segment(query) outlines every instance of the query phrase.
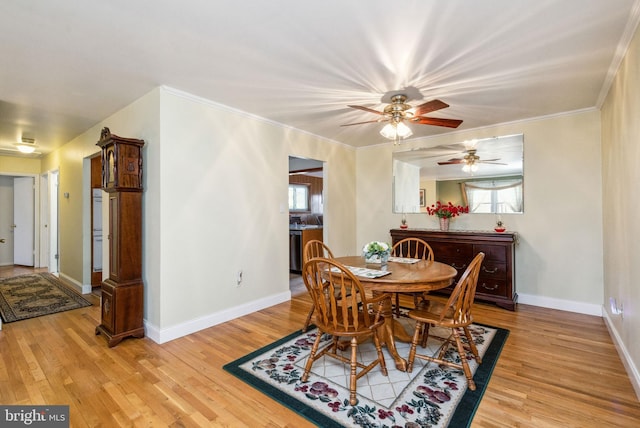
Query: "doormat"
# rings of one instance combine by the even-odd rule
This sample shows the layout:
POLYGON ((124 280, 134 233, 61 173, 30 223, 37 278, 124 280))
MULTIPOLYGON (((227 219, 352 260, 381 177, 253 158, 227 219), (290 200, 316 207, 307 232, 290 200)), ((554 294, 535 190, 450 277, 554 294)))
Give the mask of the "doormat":
POLYGON ((17 321, 90 306, 91 303, 67 287, 54 275, 47 273, 38 273, 0 279, 0 315, 5 323, 17 321))
MULTIPOLYGON (((468 427, 477 409, 509 332, 504 329, 478 324, 472 324, 469 328, 483 361, 479 366, 471 356, 468 360, 476 385, 476 391, 468 390, 463 371, 431 363, 416 358, 412 374, 397 370, 393 360, 383 346, 389 376, 383 376, 378 366, 357 381, 358 403, 354 406, 349 405, 349 365, 324 356, 314 363, 308 382, 301 381, 306 361, 318 332, 314 327, 304 333, 296 332, 224 366, 225 370, 319 426, 328 427, 374 426, 379 427, 404 426, 427 427, 468 427)), ((431 327, 429 341, 426 349, 418 347, 418 353, 434 355, 442 342, 431 336, 447 336, 447 330, 431 327)), ((371 340, 359 346, 359 359, 366 364, 377 357, 371 340)), ((400 355, 406 358, 410 344, 396 342, 400 355)), ((460 360, 456 351, 450 346, 445 358, 460 360)), ((331 336, 325 335, 321 346, 329 341, 331 336)), ((410 321, 400 318, 404 324, 410 321)))

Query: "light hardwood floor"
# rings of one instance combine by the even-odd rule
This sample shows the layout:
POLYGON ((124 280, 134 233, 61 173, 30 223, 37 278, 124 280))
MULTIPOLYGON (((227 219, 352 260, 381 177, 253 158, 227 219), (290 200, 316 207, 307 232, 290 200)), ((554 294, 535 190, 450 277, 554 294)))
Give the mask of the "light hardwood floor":
MULTIPOLYGON (((100 316, 99 297, 88 295, 95 306, 3 325, 0 335, 0 404, 69 404, 72 426, 235 427, 302 427, 314 425, 225 372, 223 365, 300 328, 307 314, 310 300, 304 293, 287 302, 161 345, 147 339, 127 339, 109 350, 103 337, 93 335, 100 316)), ((473 422, 472 427, 640 427, 640 405, 602 319, 597 317, 521 305, 513 312, 478 303, 475 307, 476 321, 509 329, 510 334, 473 422)))

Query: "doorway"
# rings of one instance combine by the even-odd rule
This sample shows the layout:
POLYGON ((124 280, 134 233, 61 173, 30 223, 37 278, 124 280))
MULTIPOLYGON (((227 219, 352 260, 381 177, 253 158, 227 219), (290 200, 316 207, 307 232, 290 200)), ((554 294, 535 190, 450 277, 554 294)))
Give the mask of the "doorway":
POLYGON ((36 228, 36 220, 39 216, 39 210, 36 204, 40 182, 36 181, 37 176, 25 174, 0 174, 0 265, 6 266, 15 264, 32 267, 39 267, 41 262, 36 256, 38 254, 40 233, 36 228))
POLYGON ((324 165, 322 161, 312 159, 289 156, 289 208, 290 290, 293 296, 307 292, 299 273, 302 267, 302 251, 308 237, 313 236, 309 239, 323 239, 326 235, 324 217, 324 165))
POLYGON ((91 234, 92 238, 91 249, 91 287, 100 287, 102 280, 102 243, 103 239, 102 220, 102 196, 103 192, 101 188, 102 167, 100 153, 90 159, 90 182, 92 203, 91 204, 91 234))

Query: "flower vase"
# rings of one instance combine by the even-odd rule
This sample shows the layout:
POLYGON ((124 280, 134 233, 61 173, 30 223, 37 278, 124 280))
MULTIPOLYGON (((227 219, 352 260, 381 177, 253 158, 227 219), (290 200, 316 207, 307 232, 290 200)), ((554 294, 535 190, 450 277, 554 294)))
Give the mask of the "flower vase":
POLYGON ((390 254, 388 253, 381 253, 380 256, 381 267, 384 268, 386 267, 389 259, 390 254))
POLYGON ((383 267, 387 265, 390 254, 389 252, 385 253, 380 253, 372 254, 368 257, 365 253, 365 263, 370 264, 379 264, 383 267))
POLYGON ((440 230, 443 231, 448 231, 449 229, 449 223, 450 219, 446 217, 441 217, 440 219, 439 217, 440 226, 440 230))

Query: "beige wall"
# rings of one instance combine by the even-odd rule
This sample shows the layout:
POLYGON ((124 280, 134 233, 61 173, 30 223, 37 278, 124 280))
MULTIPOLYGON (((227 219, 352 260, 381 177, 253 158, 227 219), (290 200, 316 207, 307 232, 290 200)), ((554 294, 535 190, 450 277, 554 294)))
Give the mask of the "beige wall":
POLYGON ((0 156, 0 174, 6 175, 13 174, 23 175, 24 174, 39 174, 41 171, 41 159, 35 159, 7 156, 0 156))
MULTIPOLYGON (((600 314, 603 301, 601 190, 600 131, 600 113, 592 110, 549 118, 503 125, 406 142, 394 150, 405 150, 419 146, 458 143, 468 139, 520 133, 524 133, 524 214, 502 215, 508 229, 519 232, 520 240, 516 253, 516 281, 520 302, 581 312, 600 314)), ((394 146, 390 143, 358 150, 357 160, 357 245, 351 250, 358 251, 367 241, 384 239, 390 240, 389 229, 400 226, 401 214, 391 214, 392 153, 394 146)), ((489 214, 474 214, 457 217, 451 224, 451 229, 472 230, 493 230, 496 216, 489 214)), ((437 228, 437 218, 424 214, 407 214, 409 228, 437 228)))
POLYGON ((251 302, 281 296, 285 300, 289 299, 288 194, 288 156, 313 158, 325 162, 325 238, 334 249, 351 248, 355 239, 354 194, 354 149, 276 124, 167 88, 162 93, 161 108, 160 177, 161 201, 157 218, 160 224, 158 244, 160 251, 159 269, 161 280, 161 317, 153 320, 161 331, 177 328, 182 324, 238 308, 251 302), (243 282, 237 287, 237 272, 243 270, 243 282))
POLYGON ((640 39, 640 31, 635 36, 619 69, 602 109, 603 204, 604 240, 604 297, 606 302, 615 297, 623 315, 613 314, 609 305, 605 303, 607 320, 614 337, 618 342, 618 349, 632 376, 637 393, 640 398, 640 343, 638 339, 640 330, 640 225, 638 221, 640 209, 640 119, 640 39))

